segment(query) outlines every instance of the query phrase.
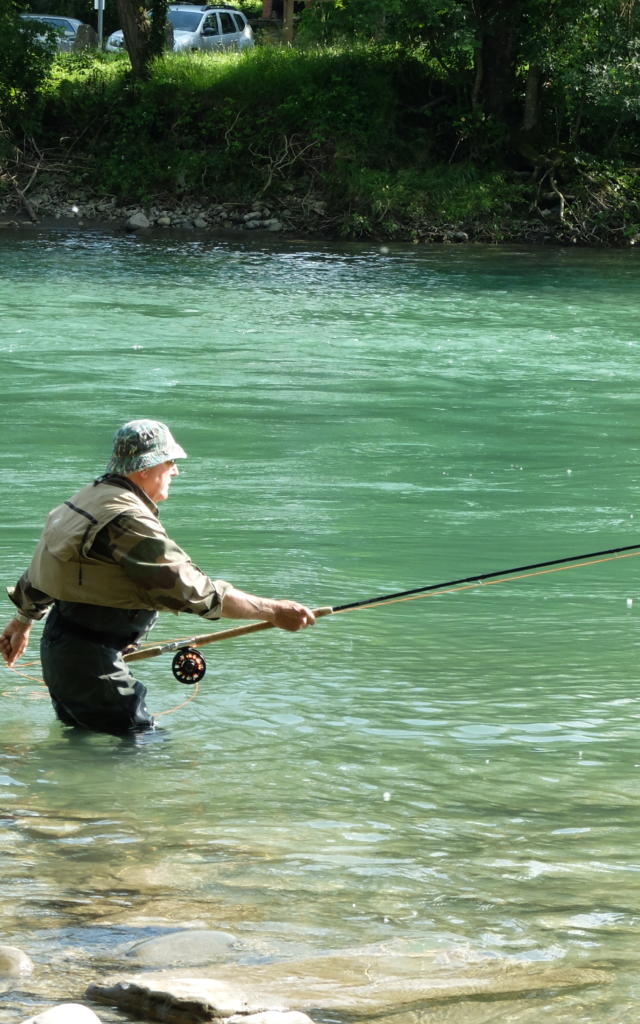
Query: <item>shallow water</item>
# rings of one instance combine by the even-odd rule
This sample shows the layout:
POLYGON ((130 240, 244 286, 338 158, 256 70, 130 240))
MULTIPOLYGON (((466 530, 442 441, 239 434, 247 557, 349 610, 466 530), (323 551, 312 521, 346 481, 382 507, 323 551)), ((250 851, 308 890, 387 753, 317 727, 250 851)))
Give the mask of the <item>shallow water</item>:
MULTIPOLYGON (((88 982, 129 968, 128 953, 138 941, 192 926, 233 933, 238 962, 255 963, 386 943, 389 947, 495 959, 509 972, 536 965, 607 968, 607 984, 499 1000, 459 1001, 429 1020, 533 1022, 615 1024, 632 1016, 638 1000, 635 959, 640 909, 637 653, 638 563, 631 557, 326 618, 303 634, 262 633, 204 648, 209 668, 196 696, 173 680, 169 655, 140 665, 164 732, 146 744, 71 733, 56 723, 38 680, 38 663, 23 668, 33 679, 1 669, 3 844, 0 942, 24 948, 37 964, 35 974, 0 991, 0 1023, 13 1024, 55 1001, 80 1000, 88 982)), ((115 426, 136 416, 167 420, 190 455, 161 514, 170 532, 205 570, 254 592, 331 606, 466 576, 638 543, 638 254, 527 249, 274 245, 58 233, 0 238, 0 347, 4 446, 0 454, 0 542, 5 586, 25 568, 47 510, 103 470, 115 426)), ((154 640, 194 634, 193 621, 164 615, 154 640)), ((401 1024, 418 1019, 407 1010, 393 1019, 401 1024)), ((101 1007, 105 1022, 125 1019, 101 1007)))

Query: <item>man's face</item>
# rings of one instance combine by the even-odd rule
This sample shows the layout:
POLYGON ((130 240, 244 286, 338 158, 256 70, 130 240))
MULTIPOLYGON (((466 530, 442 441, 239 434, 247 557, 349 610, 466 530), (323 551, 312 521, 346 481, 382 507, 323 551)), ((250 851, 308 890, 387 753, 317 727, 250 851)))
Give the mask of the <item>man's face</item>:
POLYGON ((161 463, 144 471, 143 484, 143 488, 145 492, 151 499, 156 504, 168 498, 171 479, 179 474, 179 470, 177 464, 172 459, 161 463))

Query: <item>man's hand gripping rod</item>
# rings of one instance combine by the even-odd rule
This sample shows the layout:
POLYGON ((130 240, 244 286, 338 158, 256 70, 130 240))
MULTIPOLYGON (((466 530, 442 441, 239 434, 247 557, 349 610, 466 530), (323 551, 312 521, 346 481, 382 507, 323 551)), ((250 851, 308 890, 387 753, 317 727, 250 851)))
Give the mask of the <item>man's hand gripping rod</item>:
MULTIPOLYGON (((273 622, 261 621, 242 626, 234 627, 208 634, 199 635, 193 637, 144 648, 124 655, 124 661, 129 662, 147 659, 166 653, 179 650, 186 647, 198 647, 215 642, 268 629, 275 628, 273 622)), ((316 619, 333 613, 333 607, 327 606, 313 610, 316 619)))

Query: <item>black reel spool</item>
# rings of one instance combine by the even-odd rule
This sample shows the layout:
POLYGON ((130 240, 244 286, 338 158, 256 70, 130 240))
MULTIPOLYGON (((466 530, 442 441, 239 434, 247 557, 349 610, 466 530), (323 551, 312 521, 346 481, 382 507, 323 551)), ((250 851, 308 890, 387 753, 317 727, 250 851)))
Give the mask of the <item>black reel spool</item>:
POLYGON ((175 655, 172 661, 172 670, 175 678, 182 683, 186 685, 193 685, 197 683, 204 677, 206 670, 206 663, 204 658, 200 652, 196 649, 191 647, 183 647, 175 655))

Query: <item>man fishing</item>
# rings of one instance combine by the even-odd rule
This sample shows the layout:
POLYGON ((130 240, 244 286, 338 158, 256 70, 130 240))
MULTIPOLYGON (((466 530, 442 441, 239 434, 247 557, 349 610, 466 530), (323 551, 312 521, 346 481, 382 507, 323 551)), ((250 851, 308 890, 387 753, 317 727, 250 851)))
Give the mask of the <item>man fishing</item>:
POLYGON ((125 423, 115 434, 112 455, 105 474, 50 512, 30 565, 15 586, 6 591, 17 610, 0 637, 0 650, 10 668, 27 648, 32 622, 46 618, 40 648, 43 676, 58 718, 67 725, 115 735, 153 729, 155 724, 145 702, 146 688, 132 676, 122 653, 138 643, 154 624, 159 611, 192 613, 206 619, 258 619, 292 632, 315 623, 314 611, 296 602, 258 597, 241 591, 222 579, 210 579, 167 534, 158 517, 158 503, 167 499, 172 479, 179 474, 176 460, 188 457, 164 423, 142 418, 125 423))

